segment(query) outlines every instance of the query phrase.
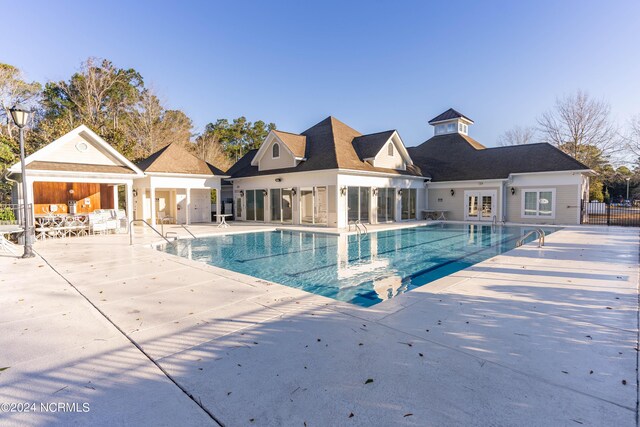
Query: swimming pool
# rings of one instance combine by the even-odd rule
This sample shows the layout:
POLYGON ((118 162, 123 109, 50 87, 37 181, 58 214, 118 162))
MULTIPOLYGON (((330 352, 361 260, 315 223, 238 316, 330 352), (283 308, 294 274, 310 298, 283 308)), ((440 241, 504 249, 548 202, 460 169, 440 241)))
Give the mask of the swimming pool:
MULTIPOLYGON (((426 226, 368 233, 360 237, 353 235, 335 235, 295 231, 257 232, 207 237, 190 240, 179 240, 174 243, 158 246, 159 250, 255 277, 361 306, 368 307, 418 287, 514 248, 518 239, 535 227, 442 223, 426 226)), ((546 234, 552 233, 557 228, 543 228, 546 234)))

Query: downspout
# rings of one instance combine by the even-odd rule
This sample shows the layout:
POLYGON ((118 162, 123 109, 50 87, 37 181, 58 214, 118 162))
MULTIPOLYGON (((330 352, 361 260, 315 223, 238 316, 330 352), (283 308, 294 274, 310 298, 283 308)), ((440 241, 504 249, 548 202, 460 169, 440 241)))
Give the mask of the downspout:
POLYGON ((502 190, 501 203, 502 207, 501 212, 501 218, 502 218, 501 222, 504 224, 506 223, 507 215, 506 216, 507 204, 507 189, 508 183, 511 179, 511 177, 508 178, 510 179, 502 182, 502 190))

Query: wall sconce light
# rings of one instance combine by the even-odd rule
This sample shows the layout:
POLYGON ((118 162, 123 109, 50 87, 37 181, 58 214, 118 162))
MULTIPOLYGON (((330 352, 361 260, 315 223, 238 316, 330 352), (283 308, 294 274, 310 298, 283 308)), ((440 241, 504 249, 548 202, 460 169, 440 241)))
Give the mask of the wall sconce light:
POLYGON ((347 188, 348 187, 345 186, 341 187, 340 192, 341 195, 344 196, 347 194, 347 188))
POLYGON ((72 195, 74 194, 74 190, 73 189, 69 189, 68 192, 71 196, 72 195))
MULTIPOLYGON (((138 193, 136 189, 133 189, 132 193, 134 197, 137 197, 138 193)), ((70 191, 72 191, 71 189, 70 191)))
POLYGON ((515 187, 511 187, 510 191, 511 193, 511 195, 515 195, 516 191, 515 187))
POLYGON ((244 192, 242 189, 240 192, 240 197, 244 197, 244 192))
POLYGON ((404 190, 403 189, 399 189, 398 191, 398 195, 400 196, 402 195, 404 190))
POLYGON ((296 188, 292 188, 291 192, 292 196, 296 196, 297 192, 296 188))
POLYGON ((278 177, 280 178, 276 178, 275 181, 275 182, 279 182, 278 183, 282 181, 282 178, 278 177))
POLYGON ((263 189, 262 192, 263 192, 263 196, 267 196, 268 192, 266 189, 263 189))
POLYGON ((378 188, 373 188, 373 195, 376 196, 378 195, 378 188))
POLYGON ((455 195, 455 191, 456 190, 452 189, 450 191, 451 196, 453 197, 455 195))

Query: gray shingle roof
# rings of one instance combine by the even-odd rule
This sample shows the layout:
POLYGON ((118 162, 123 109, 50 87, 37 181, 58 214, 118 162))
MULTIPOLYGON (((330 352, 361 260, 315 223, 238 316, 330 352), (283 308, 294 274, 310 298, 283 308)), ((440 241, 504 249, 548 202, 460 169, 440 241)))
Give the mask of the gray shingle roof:
POLYGON ((335 169, 345 169, 405 175, 423 176, 419 168, 413 166, 407 167, 406 171, 374 167, 369 163, 362 160, 353 144, 354 139, 364 135, 333 117, 328 117, 300 134, 306 137, 305 152, 304 156, 307 160, 301 162, 295 167, 273 170, 258 171, 258 166, 251 166, 251 161, 255 155, 257 150, 249 152, 226 172, 234 178, 295 172, 335 169))
POLYGON ((455 133, 435 136, 418 146, 407 148, 414 162, 431 175, 433 181, 451 181, 493 179, 506 179, 513 173, 547 172, 558 171, 581 170, 588 171, 589 168, 560 150, 547 143, 531 144, 504 147, 486 148, 465 135, 455 133))
POLYGON ((459 118, 463 118, 467 120, 473 124, 473 120, 465 116, 452 108, 449 108, 449 109, 437 116, 430 120, 428 123, 431 124, 443 121, 448 120, 459 118))
POLYGON ((352 142, 357 154, 361 160, 375 157, 380 151, 395 131, 392 130, 355 137, 352 142))

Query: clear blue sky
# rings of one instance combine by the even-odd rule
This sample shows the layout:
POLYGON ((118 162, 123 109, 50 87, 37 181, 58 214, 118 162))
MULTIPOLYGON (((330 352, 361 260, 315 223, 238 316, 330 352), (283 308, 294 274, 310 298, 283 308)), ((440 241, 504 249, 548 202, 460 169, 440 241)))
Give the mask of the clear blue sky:
POLYGON ((183 109, 193 120, 197 131, 213 120, 244 115, 250 120, 274 121, 281 130, 300 132, 330 114, 365 133, 397 128, 407 145, 416 145, 433 135, 426 121, 451 106, 476 121, 469 134, 486 145, 493 146, 498 135, 514 125, 532 125, 539 114, 553 105, 555 98, 580 88, 611 103, 613 115, 622 125, 632 114, 640 114, 640 1, 470 1, 408 2, 287 1, 166 2, 160 1, 4 2, 0 61, 20 67, 30 79, 41 81, 67 79, 89 55, 111 59, 117 66, 138 69, 169 107, 183 109), (12 34, 20 34, 21 42, 10 41, 12 34))

